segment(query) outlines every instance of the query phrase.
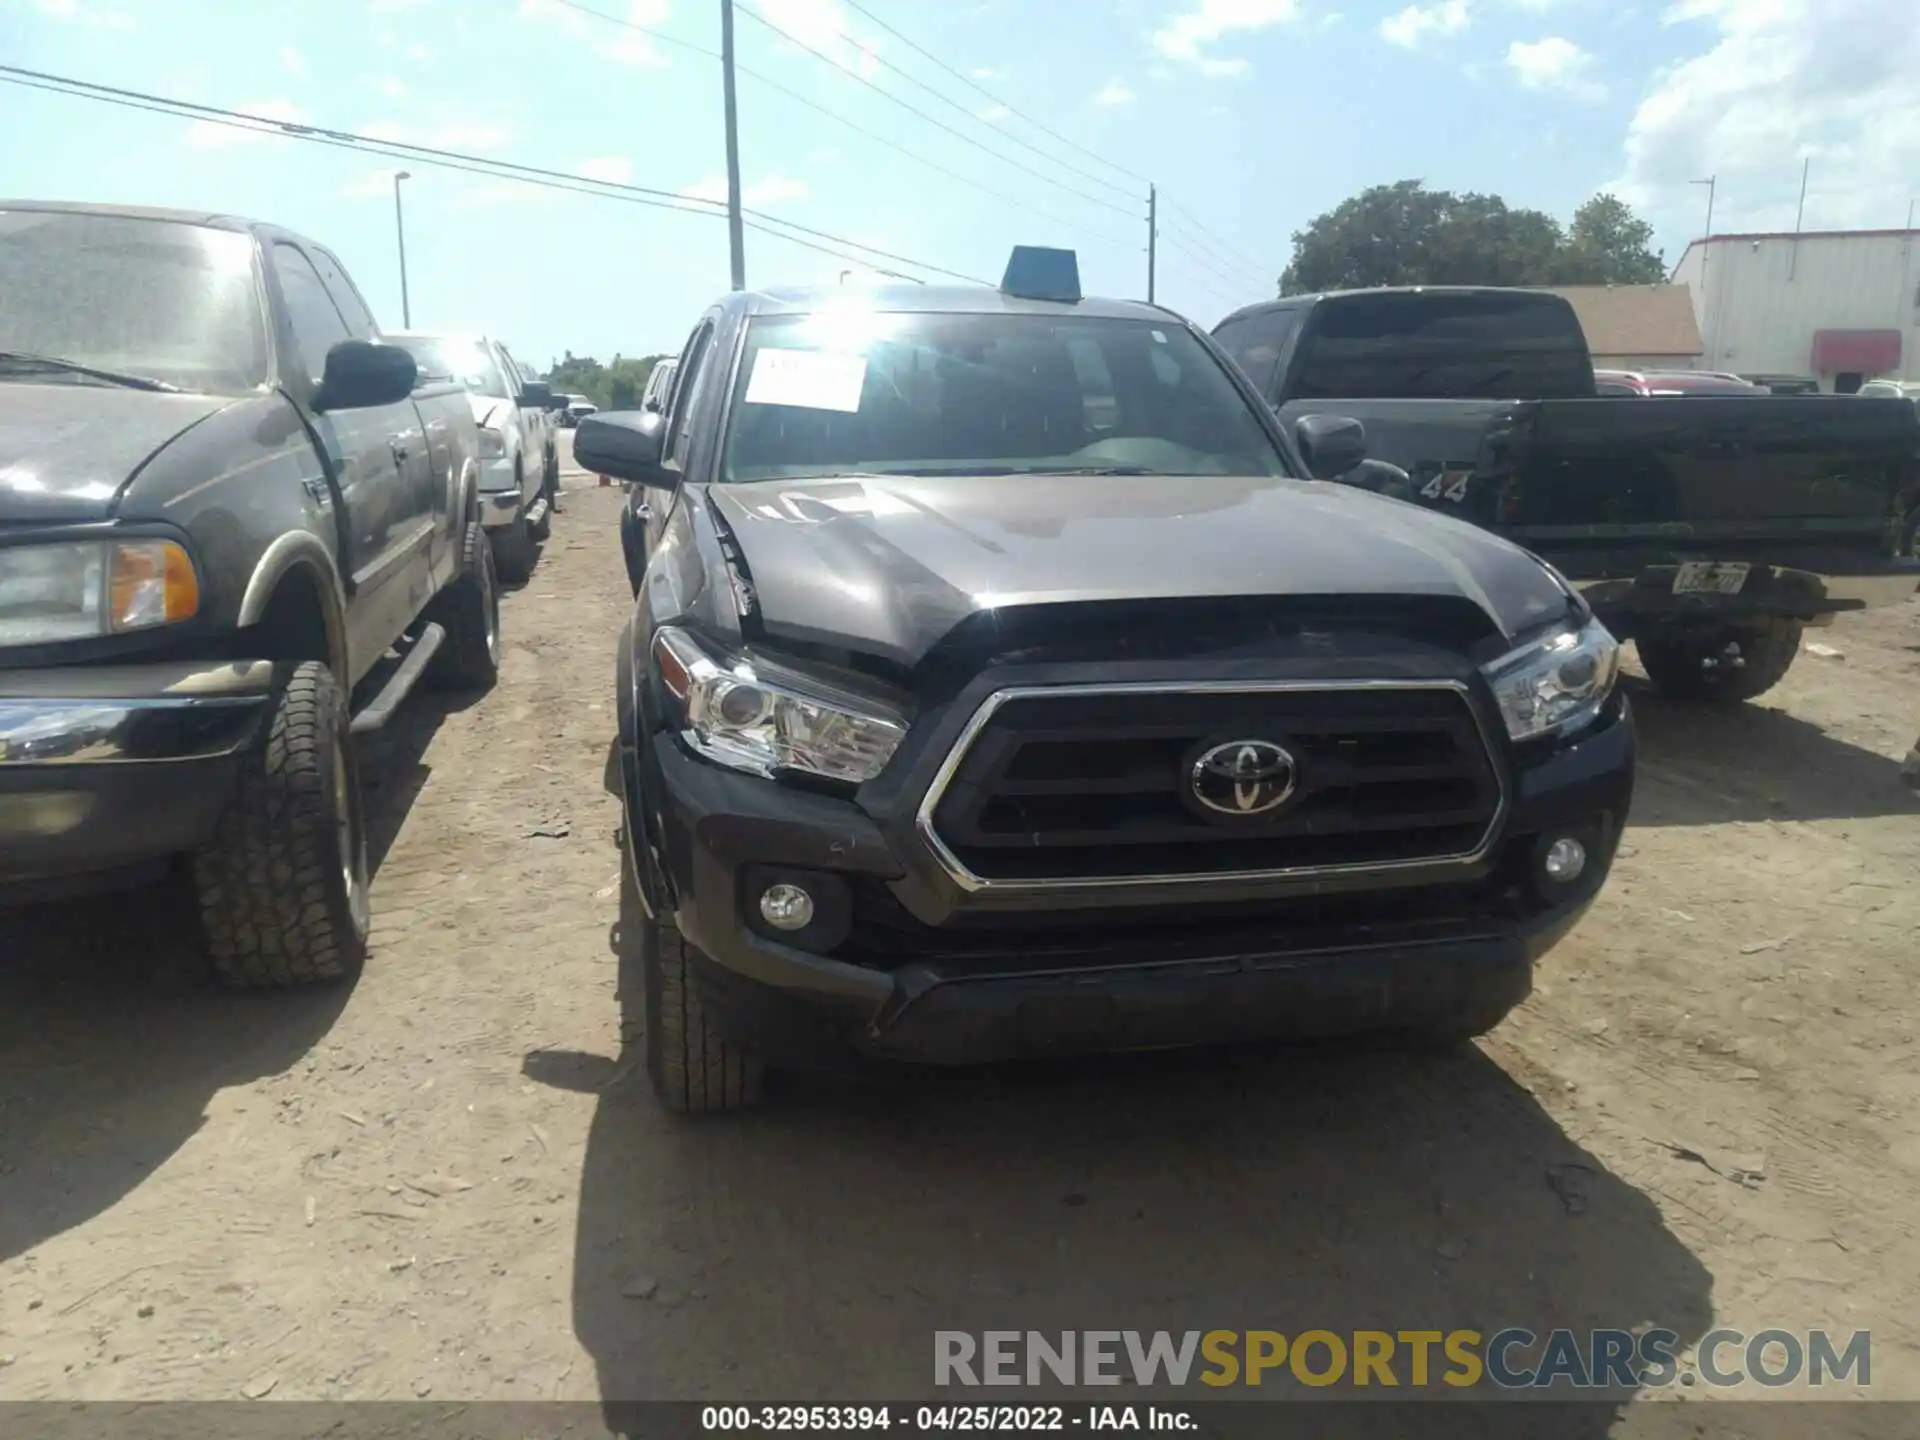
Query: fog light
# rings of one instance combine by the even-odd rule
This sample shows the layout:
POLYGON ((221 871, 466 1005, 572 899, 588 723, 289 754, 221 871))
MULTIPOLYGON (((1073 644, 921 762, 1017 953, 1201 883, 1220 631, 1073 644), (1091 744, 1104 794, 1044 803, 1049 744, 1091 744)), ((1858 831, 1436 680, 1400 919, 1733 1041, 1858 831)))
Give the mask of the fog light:
POLYGON ((807 891, 793 884, 782 882, 768 887, 761 895, 759 901, 760 912, 767 923, 777 929, 788 932, 801 930, 811 923, 815 914, 814 900, 807 891))
POLYGON ((1577 879, 1584 870, 1587 858, 1586 848, 1577 840, 1569 837, 1557 839, 1548 847, 1542 860, 1542 868, 1548 878, 1557 883, 1566 883, 1577 879))

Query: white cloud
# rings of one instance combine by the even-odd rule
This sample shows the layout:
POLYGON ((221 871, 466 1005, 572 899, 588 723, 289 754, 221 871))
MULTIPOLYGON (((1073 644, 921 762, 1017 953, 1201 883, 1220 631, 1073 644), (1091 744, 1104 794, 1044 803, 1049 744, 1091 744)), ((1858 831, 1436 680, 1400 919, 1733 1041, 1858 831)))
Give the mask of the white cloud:
POLYGON ((464 207, 485 206, 534 202, 551 202, 553 195, 548 189, 522 180, 496 179, 472 187, 459 197, 456 203, 464 207))
POLYGON ((305 60, 295 48, 289 45, 281 48, 280 55, 281 63, 288 72, 298 78, 306 78, 309 73, 305 60))
POLYGON ((1436 4, 1426 7, 1411 5, 1380 22, 1377 34, 1389 43, 1408 49, 1418 48, 1430 36, 1456 34, 1470 25, 1471 16, 1468 0, 1437 0, 1436 4))
POLYGON ((669 63, 654 39, 631 26, 657 27, 669 18, 672 0, 628 0, 624 16, 626 26, 594 25, 583 12, 552 0, 519 0, 518 13, 522 18, 551 29, 569 39, 594 38, 593 53, 616 62, 640 68, 660 68, 669 63))
MULTIPOLYGON (((187 125, 187 143, 195 149, 216 149, 254 142, 268 135, 282 133, 277 124, 243 125, 238 122, 220 122, 201 120, 187 125)), ((294 124, 310 123, 306 112, 289 100, 274 99, 244 104, 236 108, 241 112, 267 121, 294 124)))
POLYGON ((500 149, 508 141, 509 133, 504 127, 483 122, 456 122, 437 127, 425 129, 396 122, 382 121, 363 126, 359 132, 371 139, 448 151, 486 152, 500 149))
POLYGON ((1167 58, 1189 62, 1211 77, 1244 74, 1249 64, 1243 60, 1207 56, 1204 49, 1234 33, 1257 31, 1294 20, 1299 15, 1297 0, 1191 0, 1191 8, 1170 18, 1151 38, 1155 49, 1167 58))
POLYGON ((970 77, 977 81, 992 81, 1006 79, 1006 71, 993 67, 984 66, 972 69, 969 73, 970 77))
POLYGON ((631 180, 634 170, 633 162, 626 157, 611 156, 585 159, 574 165, 574 172, 587 179, 617 184, 623 184, 631 180))
POLYGON ((367 10, 372 15, 396 13, 423 7, 431 0, 367 0, 367 10))
POLYGON ((1688 181, 1717 176, 1716 230, 1790 228, 1793 222, 1803 157, 1812 157, 1806 227, 1900 226, 1920 175, 1920 105, 1915 102, 1914 77, 1920 74, 1920 31, 1909 5, 1885 7, 1856 0, 1684 0, 1664 17, 1673 25, 1700 22, 1700 52, 1655 74, 1627 129, 1624 170, 1615 191, 1666 230, 1697 234, 1704 197, 1688 181))
POLYGON ((1319 18, 1318 27, 1323 30, 1330 29, 1344 23, 1345 16, 1341 11, 1330 11, 1319 18))
POLYGON ((100 29, 127 31, 134 28, 134 19, 124 12, 96 9, 90 3, 85 8, 76 0, 31 0, 32 7, 45 17, 64 22, 72 22, 100 29))
POLYGON ((408 45, 406 52, 409 59, 419 63, 425 63, 432 59, 433 51, 424 44, 417 43, 408 45))
POLYGON ((407 89, 404 83, 397 78, 389 76, 376 79, 376 87, 383 96, 390 99, 401 99, 407 94, 407 89))
MULTIPOLYGON (((806 198, 810 192, 806 183, 774 171, 753 184, 743 185, 742 202, 745 207, 763 207, 806 198)), ((727 186, 724 174, 715 173, 678 192, 683 198, 724 205, 727 199, 727 186)))
POLYGON ((1116 79, 1110 81, 1093 95, 1092 103, 1103 106, 1122 106, 1130 103, 1137 98, 1136 93, 1122 81, 1116 79))
POLYGON ((1000 104, 993 104, 983 108, 976 113, 978 118, 983 121, 996 124, 1004 121, 1012 116, 1012 112, 1007 106, 1000 104))
POLYGON ((368 172, 347 183, 339 192, 342 198, 359 200, 390 199, 392 194, 396 169, 382 169, 368 172))
POLYGON ((1606 87, 1592 77, 1593 56, 1563 37, 1551 36, 1535 42, 1514 42, 1509 47, 1504 60, 1522 86, 1532 90, 1562 92, 1581 99, 1597 100, 1605 97, 1606 87))
POLYGON ((855 34, 846 13, 837 0, 762 0, 758 8, 772 24, 799 44, 828 56, 836 63, 869 79, 879 71, 877 39, 855 34))

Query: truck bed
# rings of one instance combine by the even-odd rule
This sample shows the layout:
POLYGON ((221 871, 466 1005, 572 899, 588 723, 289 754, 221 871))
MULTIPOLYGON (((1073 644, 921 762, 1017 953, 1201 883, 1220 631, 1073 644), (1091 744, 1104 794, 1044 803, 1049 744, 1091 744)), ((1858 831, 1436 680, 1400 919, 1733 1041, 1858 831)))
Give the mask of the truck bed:
MULTIPOLYGON (((1914 591, 1920 572, 1894 559, 1900 519, 1920 504, 1920 419, 1911 403, 1834 397, 1727 397, 1537 400, 1330 400, 1289 402, 1280 411, 1288 423, 1308 413, 1346 414, 1367 425, 1370 454, 1409 472, 1413 502, 1472 520, 1540 553, 1575 581, 1645 590, 1650 571, 1661 590, 1673 567, 1688 561, 1730 560, 1806 572, 1824 583, 1799 582, 1790 607, 1812 617, 1859 606, 1865 589, 1914 591)), ((1788 593, 1766 586, 1749 597, 1785 600, 1788 593)))

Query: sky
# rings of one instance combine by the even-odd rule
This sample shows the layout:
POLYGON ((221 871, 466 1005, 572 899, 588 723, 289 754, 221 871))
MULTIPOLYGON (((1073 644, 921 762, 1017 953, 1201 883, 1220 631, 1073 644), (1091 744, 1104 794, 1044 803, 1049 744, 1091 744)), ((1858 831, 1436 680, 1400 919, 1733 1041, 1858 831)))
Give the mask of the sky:
MULTIPOLYGON (((1204 324, 1272 292, 1298 227, 1366 186, 1411 178, 1568 216, 1594 192, 1611 188, 1652 223, 1670 266, 1705 225, 1706 177, 1715 176, 1713 230, 1791 229, 1807 160, 1806 228, 1901 227, 1920 188, 1920 0, 1029 0, 737 0, 738 115, 745 206, 812 231, 836 256, 748 229, 748 285, 855 283, 872 268, 996 281, 1015 243, 1074 248, 1087 293, 1145 296, 1148 182, 1159 186, 1158 299, 1204 324)), ((719 0, 30 0, 0 0, 0 64, 386 141, 399 141, 649 190, 688 214, 372 154, 0 83, 0 196, 176 206, 251 215, 310 235, 339 253, 386 327, 402 323, 393 173, 402 167, 407 274, 414 328, 487 331, 539 368, 560 356, 677 352, 702 308, 729 286, 727 225, 706 201, 725 196, 719 0)))

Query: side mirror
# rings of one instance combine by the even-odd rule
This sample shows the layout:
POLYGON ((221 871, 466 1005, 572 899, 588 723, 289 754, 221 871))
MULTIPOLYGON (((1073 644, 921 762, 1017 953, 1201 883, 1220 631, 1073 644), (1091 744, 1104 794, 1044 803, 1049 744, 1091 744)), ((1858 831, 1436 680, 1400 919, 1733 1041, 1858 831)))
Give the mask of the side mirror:
POLYGON ((552 395, 545 404, 544 408, 555 413, 566 413, 571 403, 568 397, 563 395, 552 395))
POLYGON ((677 484, 677 472, 667 471, 661 462, 667 428, 661 415, 649 411, 600 412, 583 417, 578 423, 573 446, 576 465, 587 472, 669 490, 677 484))
POLYGON ((327 353, 322 381, 311 402, 316 412, 369 408, 399 403, 409 398, 418 382, 418 366, 413 356, 402 347, 348 339, 335 345, 327 353))
POLYGON ((1364 426, 1358 421, 1346 417, 1327 415, 1306 415, 1295 423, 1294 434, 1312 479, 1333 480, 1352 470, 1367 458, 1367 444, 1364 426))
POLYGON ((554 399, 553 391, 549 385, 543 382, 526 382, 517 400, 520 407, 545 409, 551 407, 554 399))

